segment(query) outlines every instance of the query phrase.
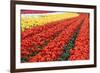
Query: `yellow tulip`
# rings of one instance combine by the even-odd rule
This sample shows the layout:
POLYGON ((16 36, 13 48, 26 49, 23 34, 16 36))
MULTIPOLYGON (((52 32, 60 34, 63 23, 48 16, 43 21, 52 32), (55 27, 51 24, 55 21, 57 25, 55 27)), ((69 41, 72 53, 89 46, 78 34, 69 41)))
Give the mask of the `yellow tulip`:
POLYGON ((25 30, 23 29, 30 28, 36 26, 38 26, 46 24, 51 22, 58 21, 63 19, 67 19, 78 16, 80 14, 76 13, 69 13, 65 12, 65 13, 54 14, 50 14, 43 16, 38 17, 34 16, 30 17, 32 16, 27 17, 23 16, 21 18, 21 26, 23 32, 25 30))

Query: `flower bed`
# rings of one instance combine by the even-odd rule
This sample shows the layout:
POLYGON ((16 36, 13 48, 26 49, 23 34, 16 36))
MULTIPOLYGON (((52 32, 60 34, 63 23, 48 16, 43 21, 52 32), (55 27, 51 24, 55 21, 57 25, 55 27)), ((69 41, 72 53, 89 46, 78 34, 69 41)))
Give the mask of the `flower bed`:
POLYGON ((37 62, 54 61, 71 60, 82 60, 89 59, 89 18, 88 14, 79 14, 79 16, 68 19, 66 18, 58 20, 49 23, 43 24, 42 23, 40 27, 40 25, 35 27, 35 26, 24 30, 24 31, 21 32, 21 62, 37 62))

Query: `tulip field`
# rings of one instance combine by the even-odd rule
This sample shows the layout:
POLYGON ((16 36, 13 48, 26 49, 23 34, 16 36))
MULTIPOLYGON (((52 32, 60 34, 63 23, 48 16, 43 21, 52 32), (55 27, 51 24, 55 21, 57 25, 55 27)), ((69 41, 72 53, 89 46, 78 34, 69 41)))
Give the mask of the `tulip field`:
POLYGON ((41 62, 58 61, 65 61, 82 60, 88 60, 89 58, 89 48, 90 48, 89 42, 90 38, 89 34, 89 14, 87 13, 80 13, 66 12, 48 11, 30 10, 23 10, 21 13, 21 49, 20 47, 21 53, 21 61, 22 63, 27 62, 41 62))

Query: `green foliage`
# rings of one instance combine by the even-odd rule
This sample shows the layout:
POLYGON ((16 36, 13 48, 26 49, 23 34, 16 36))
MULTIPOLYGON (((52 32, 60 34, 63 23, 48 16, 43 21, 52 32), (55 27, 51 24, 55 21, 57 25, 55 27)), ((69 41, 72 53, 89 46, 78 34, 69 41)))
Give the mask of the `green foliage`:
POLYGON ((26 62, 27 60, 27 58, 21 58, 21 62, 26 62))
POLYGON ((58 60, 62 61, 63 60, 68 60, 68 59, 70 55, 69 50, 70 52, 70 49, 74 48, 74 46, 75 40, 77 36, 79 29, 77 32, 76 30, 76 34, 75 32, 73 36, 69 41, 69 42, 65 44, 63 48, 64 50, 63 54, 61 56, 58 60))
POLYGON ((33 52, 33 53, 28 55, 29 57, 34 56, 39 52, 33 52))
POLYGON ((44 42, 45 47, 48 43, 48 41, 44 41, 44 42))

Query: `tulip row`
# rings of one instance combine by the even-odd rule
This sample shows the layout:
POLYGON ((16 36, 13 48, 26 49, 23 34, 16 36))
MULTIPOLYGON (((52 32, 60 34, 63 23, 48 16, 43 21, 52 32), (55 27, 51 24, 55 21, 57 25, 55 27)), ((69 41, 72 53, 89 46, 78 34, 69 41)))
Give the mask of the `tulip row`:
POLYGON ((35 17, 31 17, 31 19, 29 15, 29 17, 22 16, 21 19, 21 26, 23 32, 25 29, 28 29, 34 26, 44 25, 45 24, 55 21, 63 19, 66 19, 67 17, 67 19, 78 16, 80 14, 76 13, 61 13, 55 14, 57 13, 53 14, 43 15, 42 16, 40 15, 36 15, 36 19, 35 17))
POLYGON ((57 25, 52 28, 48 28, 45 32, 45 30, 42 32, 38 34, 32 36, 24 39, 24 41, 23 39, 21 43, 22 45, 21 50, 22 50, 21 54, 23 55, 21 56, 25 56, 32 53, 33 54, 39 51, 40 49, 41 51, 41 48, 45 46, 47 43, 48 45, 48 42, 52 41, 54 38, 58 36, 60 32, 61 32, 72 23, 78 19, 79 18, 80 18, 81 14, 79 17, 75 18, 68 20, 64 20, 57 22, 53 23, 57 25))
MULTIPOLYGON (((31 37, 32 35, 36 35, 38 33, 45 31, 49 28, 51 28, 57 25, 58 24, 53 24, 56 22, 52 22, 50 23, 49 23, 45 25, 42 26, 34 27, 31 28, 21 32, 21 36, 22 40, 27 37, 31 37), (51 26, 51 24, 52 24, 52 25, 51 26)), ((58 23, 60 22, 58 21, 57 21, 58 23)))
MULTIPOLYGON (((31 41, 34 37, 34 36, 38 36, 42 37, 40 36, 48 37, 52 35, 54 34, 54 32, 60 31, 58 30, 63 29, 71 23, 78 19, 80 16, 69 20, 66 20, 68 19, 64 20, 58 21, 51 24, 52 25, 56 25, 54 26, 46 26, 42 28, 38 29, 40 28, 33 30, 29 31, 31 30, 25 32, 28 33, 30 31, 32 33, 25 35, 28 36, 29 35, 31 37, 26 37, 25 39, 22 39, 22 42, 25 43, 25 42, 27 39, 27 38, 31 41), (37 32, 41 32, 41 33, 34 35, 36 30, 37 32), (48 34, 49 31, 49 36, 48 34), (51 31, 51 35, 50 34, 51 31), (45 35, 43 35, 44 33, 45 35), (51 28, 50 29, 50 27, 51 27, 51 28), (59 27, 60 27, 60 28, 59 29, 59 27), (44 29, 43 30, 43 28, 44 28, 44 29), (40 31, 40 30, 41 30, 42 31, 40 31), (54 30, 55 30, 56 31, 54 31, 54 30), (48 35, 46 35, 46 34, 47 34, 48 35), (29 39, 29 38, 30 38, 31 39, 29 39)), ((22 35, 24 34, 21 35, 25 37, 24 35, 26 34, 22 35)), ((48 25, 50 25, 49 23, 48 25)), ((28 44, 27 43, 27 45, 28 45, 28 44)))
POLYGON ((87 15, 85 19, 79 32, 78 36, 75 41, 75 47, 74 48, 70 50, 70 55, 69 60, 85 60, 89 59, 89 16, 87 15))
POLYGON ((75 18, 70 19, 65 19, 53 22, 48 23, 44 25, 36 27, 33 27, 24 31, 21 32, 21 36, 22 40, 27 37, 29 36, 30 38, 32 35, 36 35, 38 33, 43 32, 47 30, 49 29, 47 28, 51 29, 49 28, 53 28, 53 27, 58 25, 59 23, 66 22, 66 21, 67 20, 67 21, 72 20, 70 21, 78 19, 80 16, 80 15, 77 17, 73 17, 75 18))
POLYGON ((72 23, 72 24, 67 27, 69 28, 66 28, 60 33, 58 37, 57 37, 53 40, 49 42, 47 46, 46 46, 35 56, 29 58, 28 61, 31 62, 38 62, 49 61, 53 61, 58 60, 58 59, 61 55, 62 54, 64 49, 63 50, 63 46, 67 43, 68 43, 69 39, 71 39, 75 31, 80 27, 81 23, 84 19, 84 16, 86 15, 82 14, 80 18, 79 17, 79 21, 78 19, 77 21, 72 23))

